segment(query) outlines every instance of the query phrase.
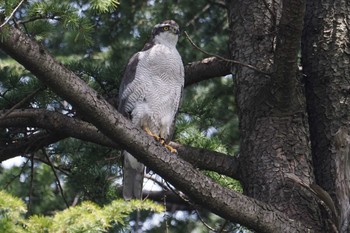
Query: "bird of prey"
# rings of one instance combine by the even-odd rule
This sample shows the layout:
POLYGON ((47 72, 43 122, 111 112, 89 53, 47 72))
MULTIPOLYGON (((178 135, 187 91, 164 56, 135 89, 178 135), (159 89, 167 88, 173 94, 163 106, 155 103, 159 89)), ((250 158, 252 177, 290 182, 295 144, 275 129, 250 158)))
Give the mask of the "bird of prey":
MULTIPOLYGON (((172 20, 167 20, 153 27, 150 41, 146 43, 143 49, 132 56, 128 63, 120 85, 118 111, 131 120, 133 124, 143 129, 167 147, 171 152, 177 151, 166 144, 170 139, 173 134, 175 119, 177 113, 184 84, 184 67, 181 57, 176 48, 180 30, 178 24, 172 20)), ((144 165, 125 150, 122 154, 124 158, 123 167, 123 196, 125 200, 136 199, 141 199, 144 173, 144 165)))

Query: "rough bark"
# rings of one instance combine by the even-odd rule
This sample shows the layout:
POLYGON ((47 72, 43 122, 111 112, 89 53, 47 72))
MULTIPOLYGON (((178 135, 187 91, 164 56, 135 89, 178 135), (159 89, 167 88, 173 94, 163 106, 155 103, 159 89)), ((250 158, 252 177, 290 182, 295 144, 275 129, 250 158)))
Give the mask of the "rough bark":
POLYGON ((292 220, 283 213, 271 206, 262 202, 248 197, 223 187, 214 182, 188 163, 166 151, 165 148, 154 142, 146 133, 135 127, 128 120, 123 117, 97 93, 89 87, 73 73, 57 62, 48 52, 17 29, 13 28, 8 28, 6 35, 0 42, 0 48, 20 63, 60 96, 68 101, 82 114, 104 134, 114 141, 118 142, 125 149, 129 151, 138 159, 186 194, 192 201, 207 208, 211 211, 233 222, 238 222, 259 232, 285 232, 286 228, 290 232, 306 232, 307 228, 298 221, 292 220))
MULTIPOLYGON (((257 199, 272 204, 285 213, 292 219, 299 220, 317 232, 324 232, 317 201, 307 190, 301 189, 298 185, 287 178, 291 174, 297 176, 300 181, 308 185, 314 183, 310 144, 304 97, 297 67, 297 55, 300 48, 301 35, 303 24, 303 16, 305 9, 305 1, 265 1, 244 0, 240 1, 227 1, 231 34, 231 47, 233 59, 255 66, 262 70, 272 72, 270 77, 241 66, 232 66, 232 72, 235 77, 236 99, 240 123, 241 142, 240 167, 241 181, 246 194, 257 199)), ((284 232, 290 232, 287 228, 284 232)))
POLYGON ((219 58, 213 57, 209 57, 204 59, 203 60, 190 63, 185 66, 185 86, 187 86, 215 77, 225 76, 226 75, 231 74, 230 70, 231 64, 226 61, 220 60, 219 58))
POLYGON ((350 82, 350 30, 349 26, 350 20, 350 3, 346 0, 323 0, 319 1, 308 1, 305 19, 305 25, 303 37, 302 58, 303 70, 305 74, 305 81, 312 147, 313 160, 315 168, 315 174, 317 183, 330 194, 336 205, 340 215, 339 226, 340 232, 350 232, 349 224, 350 214, 349 164, 348 143, 348 133, 350 118, 350 104, 349 100, 350 82))
MULTIPOLYGON (((36 134, 23 138, 23 140, 12 141, 0 146, 0 162, 25 153, 31 153, 43 147, 56 142, 64 138, 71 137, 85 141, 91 142, 116 149, 121 149, 120 145, 114 142, 104 135, 94 126, 90 123, 64 115, 63 114, 42 109, 28 109, 24 110, 15 110, 8 114, 5 112, 0 115, 0 128, 27 127, 37 127, 53 133, 41 133, 40 137, 36 134)), ((237 177, 237 169, 238 165, 236 157, 200 148, 196 148, 183 145, 177 143, 171 142, 171 146, 177 149, 179 156, 190 163, 195 167, 200 169, 213 171, 235 178, 237 177)))

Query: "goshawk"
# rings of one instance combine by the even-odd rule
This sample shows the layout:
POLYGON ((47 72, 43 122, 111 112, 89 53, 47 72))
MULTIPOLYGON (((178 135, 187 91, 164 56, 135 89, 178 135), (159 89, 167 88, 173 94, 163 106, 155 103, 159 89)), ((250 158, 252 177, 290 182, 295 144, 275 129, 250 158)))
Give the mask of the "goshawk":
MULTIPOLYGON (((182 59, 176 48, 179 35, 179 26, 174 20, 167 20, 154 26, 152 33, 150 42, 146 43, 143 49, 132 56, 128 63, 120 86, 118 111, 131 120, 133 124, 142 128, 149 134, 158 139, 167 146, 169 150, 173 151, 173 149, 165 144, 172 138, 175 119, 177 113, 184 84, 184 69, 182 59)), ((141 199, 142 191, 144 172, 144 165, 126 151, 123 151, 124 160, 123 165, 123 197, 127 200, 134 198, 141 199)))

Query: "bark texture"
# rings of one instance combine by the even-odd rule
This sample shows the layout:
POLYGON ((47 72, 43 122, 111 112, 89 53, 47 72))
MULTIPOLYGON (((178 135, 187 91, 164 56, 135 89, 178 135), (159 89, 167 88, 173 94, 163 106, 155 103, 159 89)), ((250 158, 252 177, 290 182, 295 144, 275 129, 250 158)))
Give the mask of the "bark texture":
POLYGON ((305 19, 305 27, 303 37, 302 59, 303 69, 306 76, 305 80, 306 86, 307 106, 309 115, 310 131, 312 142, 313 160, 315 167, 315 175, 318 184, 331 195, 338 210, 338 214, 340 218, 338 228, 340 232, 350 232, 349 224, 350 212, 350 188, 349 177, 350 171, 348 147, 349 143, 348 133, 350 118, 350 95, 350 30, 349 26, 350 20, 350 2, 347 0, 323 0, 319 1, 308 1, 305 19))
MULTIPOLYGON (((241 140, 240 174, 245 193, 250 196, 273 205, 285 213, 292 219, 299 220, 317 232, 322 232, 323 225, 317 201, 307 190, 301 189, 299 185, 287 178, 291 174, 297 176, 300 181, 308 185, 314 183, 310 143, 304 96, 298 70, 298 50, 300 50, 301 36, 303 25, 303 17, 305 10, 305 1, 263 1, 244 0, 240 1, 227 1, 228 5, 231 34, 231 47, 233 59, 255 66, 262 70, 270 72, 270 77, 240 66, 233 66, 232 70, 236 84, 236 100, 239 113, 241 140)), ((284 232, 291 232, 287 228, 284 232)))
MULTIPOLYGON (((114 142, 99 131, 95 126, 90 123, 64 115, 60 113, 42 109, 27 109, 25 110, 15 110, 10 113, 5 112, 0 115, 0 128, 29 127, 35 127, 46 130, 46 132, 42 132, 23 139, 19 139, 15 141, 7 141, 0 145, 0 162, 13 157, 18 156, 24 153, 31 153, 40 149, 44 146, 51 144, 68 137, 72 137, 78 139, 117 149, 121 149, 120 145, 114 142)), ((207 170, 214 171, 234 178, 238 176, 237 173, 238 163, 236 157, 200 148, 191 147, 171 142, 171 146, 177 149, 179 156, 190 163, 197 168, 207 170)))
POLYGON ((203 60, 190 63, 185 66, 185 86, 188 86, 211 78, 216 77, 224 76, 230 74, 230 63, 219 59, 220 58, 213 57, 209 57, 204 59, 203 60))
POLYGON ((88 86, 72 72, 57 62, 46 50, 17 29, 13 28, 8 28, 6 35, 0 42, 0 48, 20 63, 60 96, 68 101, 100 131, 112 140, 119 143, 125 149, 129 151, 138 159, 186 194, 192 201, 207 208, 211 211, 233 222, 238 222, 259 232, 285 232, 286 228, 290 232, 306 232, 307 228, 298 221, 292 220, 287 215, 270 205, 243 195, 221 186, 203 174, 185 161, 171 154, 162 146, 156 143, 146 133, 135 127, 112 107, 106 100, 88 86))

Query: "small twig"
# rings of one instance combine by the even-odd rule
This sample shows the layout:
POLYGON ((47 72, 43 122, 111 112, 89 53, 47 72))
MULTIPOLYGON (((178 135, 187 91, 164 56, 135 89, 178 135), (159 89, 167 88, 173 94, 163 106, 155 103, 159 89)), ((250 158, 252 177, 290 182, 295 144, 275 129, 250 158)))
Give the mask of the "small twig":
POLYGON ((62 186, 61 185, 59 178, 53 165, 51 162, 49 157, 44 149, 42 149, 42 153, 43 153, 45 157, 48 162, 48 163, 51 168, 56 179, 56 182, 61 194, 62 198, 65 203, 67 208, 69 208, 69 205, 64 195, 62 186))
POLYGON ((17 178, 19 178, 22 173, 23 173, 26 166, 30 159, 28 158, 24 164, 23 164, 21 169, 19 173, 16 175, 14 175, 12 179, 5 184, 4 189, 7 189, 10 184, 17 178))
MULTIPOLYGON (((69 169, 65 169, 64 171, 64 169, 59 167, 60 166, 54 166, 54 168, 62 173, 67 176, 69 176, 69 171, 70 173, 69 169)), ((38 157, 34 157, 34 161, 35 160, 39 162, 43 163, 47 165, 50 165, 48 161, 45 160, 38 157)), ((21 155, 24 157, 29 159, 29 157, 25 155, 21 155)))
POLYGON ((151 175, 146 174, 144 177, 145 178, 150 180, 158 185, 164 190, 166 190, 166 185, 162 182, 158 180, 154 177, 151 175))
POLYGON ((13 16, 18 9, 23 3, 25 0, 21 0, 20 2, 11 13, 9 17, 7 17, 7 18, 0 26, 0 28, 4 26, 4 25, 8 23, 8 22, 13 16))
POLYGON ((34 176, 34 154, 31 154, 30 160, 31 162, 30 170, 31 169, 30 173, 30 177, 29 194, 28 209, 28 213, 30 213, 30 211, 32 203, 33 188, 34 176))
POLYGON ((184 195, 182 195, 176 190, 172 187, 171 186, 168 182, 165 182, 165 183, 167 186, 169 190, 170 190, 181 199, 185 202, 189 204, 190 206, 194 206, 195 208, 195 204, 193 202, 192 204, 190 200, 185 198, 184 195))
POLYGON ((165 227, 166 228, 165 231, 167 233, 169 232, 169 227, 168 223, 169 219, 169 215, 167 213, 167 200, 166 191, 167 190, 163 189, 164 193, 163 199, 164 211, 165 227))
POLYGON ((208 52, 202 49, 193 42, 186 31, 184 31, 184 33, 186 37, 193 47, 195 48, 201 52, 209 56, 213 56, 219 59, 227 62, 232 63, 246 67, 263 74, 267 75, 271 75, 271 73, 266 72, 259 69, 251 65, 234 60, 225 58, 221 56, 214 54, 208 52))
POLYGON ((185 26, 186 27, 190 26, 189 25, 194 23, 200 16, 202 14, 210 8, 210 3, 208 3, 208 4, 204 6, 202 10, 195 15, 185 26))
POLYGON ((227 219, 218 231, 213 228, 206 223, 201 217, 197 209, 196 210, 196 205, 190 201, 191 200, 185 198, 184 195, 182 195, 172 187, 171 186, 168 182, 165 182, 168 188, 176 195, 185 202, 189 204, 191 206, 193 206, 200 220, 206 228, 207 227, 210 231, 217 232, 227 232, 224 229, 226 226, 228 222, 227 219))
POLYGON ((24 24, 38 20, 44 20, 48 19, 60 21, 58 20, 62 19, 58 16, 44 16, 40 15, 38 16, 24 20, 19 20, 15 23, 20 24, 24 25, 24 24))
POLYGON ((11 112, 20 107, 25 103, 34 97, 37 93, 43 89, 41 86, 40 88, 38 88, 33 92, 28 95, 29 96, 24 97, 21 101, 17 103, 12 107, 3 115, 0 118, 0 120, 6 118, 6 116, 8 116, 11 112))
POLYGON ((217 232, 218 233, 224 232, 224 228, 226 227, 229 222, 230 221, 226 220, 225 221, 217 232))
POLYGON ((205 227, 209 229, 211 231, 216 232, 216 230, 207 224, 204 220, 200 215, 197 209, 195 209, 195 211, 199 219, 205 227))

